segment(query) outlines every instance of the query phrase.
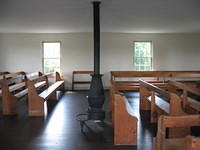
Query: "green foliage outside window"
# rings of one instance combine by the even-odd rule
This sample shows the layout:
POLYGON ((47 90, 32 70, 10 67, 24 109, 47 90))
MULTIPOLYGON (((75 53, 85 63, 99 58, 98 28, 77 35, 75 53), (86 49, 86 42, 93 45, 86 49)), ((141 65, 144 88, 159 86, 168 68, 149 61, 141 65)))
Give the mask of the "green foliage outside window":
POLYGON ((44 72, 46 73, 59 72, 60 70, 60 60, 58 59, 44 59, 44 72))
POLYGON ((152 47, 151 42, 134 42, 134 66, 135 70, 152 70, 152 47))

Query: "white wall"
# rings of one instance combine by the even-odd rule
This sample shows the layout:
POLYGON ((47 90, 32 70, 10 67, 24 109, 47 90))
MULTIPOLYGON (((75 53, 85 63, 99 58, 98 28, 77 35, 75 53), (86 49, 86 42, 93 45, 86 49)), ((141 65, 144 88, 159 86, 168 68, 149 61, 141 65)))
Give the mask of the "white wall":
MULTIPOLYGON (((154 70, 200 70, 200 65, 199 61, 200 53, 200 34, 136 34, 114 33, 101 33, 101 71, 104 75, 103 80, 105 87, 109 87, 109 71, 114 70, 133 70, 133 41, 153 41, 154 70)), ((70 90, 71 84, 71 78, 72 70, 93 70, 93 42, 92 33, 69 33, 67 34, 0 34, 0 71, 7 71, 14 72, 22 70, 27 72, 42 71, 42 41, 61 41, 61 69, 67 84, 67 86, 70 90)))

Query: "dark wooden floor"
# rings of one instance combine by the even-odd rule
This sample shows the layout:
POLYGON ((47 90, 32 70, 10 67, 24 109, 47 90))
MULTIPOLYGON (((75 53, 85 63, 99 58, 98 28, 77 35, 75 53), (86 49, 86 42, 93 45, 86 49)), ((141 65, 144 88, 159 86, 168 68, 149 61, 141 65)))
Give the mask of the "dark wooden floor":
MULTIPOLYGON (((152 150, 152 138, 155 133, 155 127, 149 123, 149 114, 142 112, 139 122, 138 146, 113 146, 113 128, 110 122, 109 118, 108 99, 108 95, 104 107, 107 113, 107 118, 105 122, 105 128, 103 128, 94 122, 90 121, 87 125, 91 128, 85 130, 85 134, 81 134, 79 123, 76 119, 76 115, 81 113, 85 113, 87 109, 88 104, 86 99, 87 91, 80 91, 78 92, 68 92, 64 94, 56 105, 53 103, 49 104, 48 106, 51 111, 46 118, 28 118, 24 101, 20 101, 20 107, 24 107, 20 109, 20 115, 16 116, 2 116, 0 111, 0 150, 152 150), (52 110, 51 108, 52 104, 56 106, 52 110)), ((137 115, 140 115, 138 106, 139 98, 139 93, 126 93, 129 101, 134 108, 137 115)))

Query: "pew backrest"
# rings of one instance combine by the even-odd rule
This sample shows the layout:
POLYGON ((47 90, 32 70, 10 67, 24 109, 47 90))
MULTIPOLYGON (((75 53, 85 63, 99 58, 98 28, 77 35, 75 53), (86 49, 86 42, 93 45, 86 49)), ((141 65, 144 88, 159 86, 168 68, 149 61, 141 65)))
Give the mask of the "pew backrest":
POLYGON ((146 80, 147 82, 155 84, 160 87, 166 89, 169 80, 177 80, 183 82, 185 82, 192 85, 197 84, 197 79, 199 82, 200 78, 200 71, 111 71, 111 84, 116 84, 116 85, 120 90, 124 90, 124 91, 128 90, 135 91, 139 90, 139 79, 146 80))
POLYGON ((151 78, 152 77, 156 79, 157 80, 161 79, 162 80, 168 80, 172 78, 200 78, 200 71, 111 71, 111 81, 117 80, 117 78, 140 78, 144 77, 149 78, 149 77, 151 78))
POLYGON ((88 80, 84 80, 78 79, 77 81, 76 77, 77 75, 77 77, 81 75, 87 76, 88 79, 88 77, 91 78, 91 76, 89 75, 94 74, 94 71, 73 71, 72 74, 72 89, 73 91, 75 89, 75 85, 82 84, 90 84, 91 82, 91 80, 87 79, 88 80))
POLYGON ((181 127, 185 127, 200 126, 200 115, 184 115, 182 116, 160 116, 158 123, 157 133, 156 137, 154 141, 154 150, 170 150, 170 146, 171 148, 173 147, 177 149, 178 150, 184 150, 182 149, 181 148, 181 144, 183 141, 185 137, 184 137, 181 139, 174 139, 166 138, 166 134, 167 128, 181 127))
POLYGON ((183 83, 174 81, 170 81, 169 84, 169 91, 173 93, 175 93, 182 99, 183 103, 183 107, 186 109, 191 109, 188 111, 200 112, 200 89, 183 83))

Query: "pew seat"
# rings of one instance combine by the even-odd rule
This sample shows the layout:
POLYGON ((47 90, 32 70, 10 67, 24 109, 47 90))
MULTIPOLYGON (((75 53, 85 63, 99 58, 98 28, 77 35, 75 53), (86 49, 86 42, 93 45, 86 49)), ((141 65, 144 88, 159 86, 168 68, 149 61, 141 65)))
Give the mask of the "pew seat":
MULTIPOLYGON (((155 96, 155 106, 159 109, 161 109, 164 113, 169 114, 170 113, 169 109, 170 111, 170 104, 162 98, 156 95, 155 96)), ((150 97, 147 97, 147 99, 151 104, 152 98, 152 96, 148 96, 150 97)))
POLYGON ((58 81, 56 82, 50 86, 45 90, 41 93, 40 92, 39 96, 44 99, 48 99, 48 97, 50 97, 52 93, 60 88, 64 83, 64 81, 58 81))

